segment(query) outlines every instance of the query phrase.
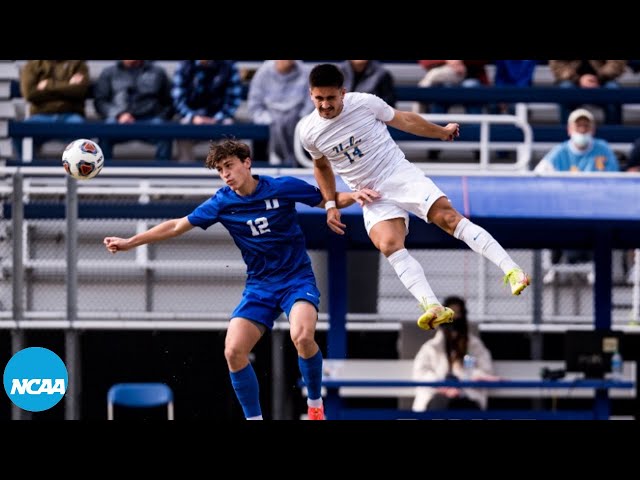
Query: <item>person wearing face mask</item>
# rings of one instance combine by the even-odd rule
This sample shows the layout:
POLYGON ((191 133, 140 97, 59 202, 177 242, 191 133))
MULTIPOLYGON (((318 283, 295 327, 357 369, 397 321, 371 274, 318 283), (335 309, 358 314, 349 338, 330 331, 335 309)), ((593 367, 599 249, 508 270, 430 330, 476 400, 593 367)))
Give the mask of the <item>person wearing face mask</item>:
MULTIPOLYGON (((620 170, 618 161, 616 156, 606 141, 594 137, 595 129, 595 122, 593 114, 588 110, 580 108, 573 111, 569 116, 567 130, 570 139, 556 146, 542 158, 533 171, 541 173, 546 173, 558 171, 583 172, 616 172, 620 170)), ((593 253, 589 250, 556 250, 551 251, 551 260, 553 264, 562 263, 577 264, 589 262, 593 259, 593 253)), ((555 277, 555 270, 550 270, 544 277, 545 283, 551 283, 555 277)))
POLYGON ((534 171, 541 173, 557 171, 586 172, 619 172, 619 164, 616 156, 606 141, 594 137, 595 129, 595 122, 593 114, 589 111, 581 108, 573 111, 569 116, 567 127, 567 132, 570 139, 556 146, 548 153, 542 159, 535 168, 534 171))
MULTIPOLYGON (((492 355, 479 336, 470 329, 467 317, 466 301, 462 298, 455 295, 446 298, 443 304, 455 311, 455 321, 437 330, 435 336, 424 343, 414 358, 413 369, 413 379, 421 381, 460 380, 474 380, 491 381, 500 380, 493 373, 492 355), (465 365, 465 356, 469 356, 474 360, 471 367, 465 365)), ((489 401, 487 389, 471 388, 459 388, 455 386, 433 388, 429 387, 417 387, 412 409, 417 412, 428 410, 485 410, 489 401)))

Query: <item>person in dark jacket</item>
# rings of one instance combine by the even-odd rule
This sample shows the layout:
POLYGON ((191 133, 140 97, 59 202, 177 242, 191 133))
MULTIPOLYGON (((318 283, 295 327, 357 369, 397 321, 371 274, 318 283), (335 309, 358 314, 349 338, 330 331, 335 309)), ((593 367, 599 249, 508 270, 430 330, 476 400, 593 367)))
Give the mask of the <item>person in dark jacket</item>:
POLYGON ((345 87, 348 91, 355 92, 370 93, 379 97, 394 108, 396 103, 394 79, 391 74, 380 62, 373 60, 349 60, 340 65, 345 77, 345 87))
MULTIPOLYGON (((163 68, 145 60, 123 60, 102 71, 95 86, 95 108, 99 115, 108 123, 126 124, 131 123, 148 123, 153 124, 164 123, 173 116, 173 106, 171 98, 171 84, 166 72, 163 68)), ((170 160, 172 142, 168 140, 143 140, 156 145, 156 160, 170 160)), ((113 158, 112 150, 114 145, 128 140, 114 139, 102 139, 100 142, 105 158, 113 158)))

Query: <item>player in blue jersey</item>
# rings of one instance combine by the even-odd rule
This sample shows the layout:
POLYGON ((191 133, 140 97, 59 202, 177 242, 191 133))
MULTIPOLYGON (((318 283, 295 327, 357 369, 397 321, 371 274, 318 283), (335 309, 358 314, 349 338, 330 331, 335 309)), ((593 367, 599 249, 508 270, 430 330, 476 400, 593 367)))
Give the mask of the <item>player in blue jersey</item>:
POLYGON ((241 302, 232 313, 225 341, 225 357, 229 368, 232 385, 247 419, 262 419, 258 381, 249 359, 249 354, 267 329, 271 329, 276 318, 284 311, 289 320, 291 338, 298 353, 299 368, 308 390, 308 413, 310 419, 319 420, 325 419, 321 394, 322 354, 314 338, 320 294, 316 282, 295 207, 296 202, 327 208, 343 208, 357 202, 361 205, 367 204, 379 197, 372 189, 363 189, 357 192, 338 192, 334 201, 325 202, 318 188, 294 177, 252 176, 250 150, 246 144, 233 140, 227 140, 218 145, 212 144, 205 163, 206 168, 216 169, 227 185, 185 217, 166 221, 146 231, 128 238, 106 237, 103 242, 109 252, 127 251, 138 246, 179 236, 197 226, 206 229, 218 221, 227 229, 238 247, 247 266, 247 279, 241 302))

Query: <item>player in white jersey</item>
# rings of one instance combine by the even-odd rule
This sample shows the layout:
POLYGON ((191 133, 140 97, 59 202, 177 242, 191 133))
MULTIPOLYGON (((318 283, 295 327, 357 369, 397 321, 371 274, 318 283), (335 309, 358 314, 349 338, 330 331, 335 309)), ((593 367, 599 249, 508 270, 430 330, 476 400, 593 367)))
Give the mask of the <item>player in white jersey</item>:
MULTIPOLYGON (((453 321, 453 311, 441 305, 426 279, 423 269, 404 247, 404 239, 408 232, 409 211, 429 223, 433 223, 494 263, 503 271, 514 295, 519 295, 530 282, 529 278, 500 245, 485 229, 475 224, 455 210, 446 196, 421 170, 408 161, 388 132, 387 125, 415 135, 453 141, 459 134, 459 125, 451 122, 444 127, 431 123, 415 113, 396 110, 374 95, 363 93, 346 93, 343 74, 334 64, 320 64, 312 69, 309 77, 310 93, 316 109, 301 122, 300 135, 304 147, 314 159, 314 174, 326 203, 335 200, 336 189, 334 172, 338 174, 353 191, 368 188, 377 191, 381 198, 362 207, 365 227, 375 247, 385 255, 405 286, 418 301, 424 312, 418 319, 418 325, 425 330, 453 321)), ((334 232, 343 235, 345 226, 340 219, 340 211, 336 208, 327 208, 327 223, 334 232)))

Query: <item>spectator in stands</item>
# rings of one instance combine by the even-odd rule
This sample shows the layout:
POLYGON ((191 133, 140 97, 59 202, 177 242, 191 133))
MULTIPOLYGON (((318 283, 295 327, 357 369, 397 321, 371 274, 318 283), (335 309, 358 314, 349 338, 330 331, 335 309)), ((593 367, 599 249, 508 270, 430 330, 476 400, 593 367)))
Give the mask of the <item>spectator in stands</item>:
MULTIPOLYGON (((619 172, 619 164, 616 156, 605 140, 594 138, 594 134, 596 129, 594 115, 587 109, 575 109, 569 116, 567 124, 567 132, 570 139, 555 147, 543 157, 535 168, 536 172, 546 173, 555 171, 564 172, 619 172)), ((588 250, 553 250, 551 263, 567 263, 572 264, 590 262, 593 258, 593 253, 588 250)), ((548 283, 552 282, 555 277, 555 271, 551 270, 544 280, 548 283)))
MULTIPOLYGON (((182 124, 205 125, 219 124, 228 125, 234 123, 234 116, 242 100, 242 87, 240 74, 234 61, 228 60, 188 60, 180 63, 174 74, 171 94, 175 108, 182 124)), ((180 139, 177 143, 179 161, 193 161, 193 141, 180 139)))
MULTIPOLYGON (((146 60, 121 60, 114 65, 106 68, 102 71, 95 85, 95 107, 100 116, 108 123, 128 124, 135 123, 160 124, 164 123, 172 117, 173 113, 170 91, 170 81, 164 69, 146 60)), ((170 160, 172 153, 172 140, 144 140, 156 144, 156 160, 170 160)), ((105 158, 113 158, 113 145, 129 140, 104 138, 100 142, 105 158)))
MULTIPOLYGON (((494 60, 495 67, 494 84, 497 87, 530 87, 533 83, 533 79, 535 68, 537 64, 537 60, 494 60)), ((492 104, 489 111, 494 114, 515 114, 515 104, 505 103, 492 104)), ((497 151, 497 159, 506 159, 510 157, 510 152, 506 151, 497 151)))
MULTIPOLYGON (((625 72, 627 60, 549 60, 549 66, 554 76, 557 85, 564 88, 621 88, 616 80, 625 72)), ((620 104, 607 104, 605 110, 605 124, 622 124, 622 108, 620 104)), ((579 107, 579 104, 560 104, 561 122, 564 123, 568 120, 569 112, 579 107)))
MULTIPOLYGON (((417 381, 472 380, 482 380, 491 381, 499 379, 493 375, 492 355, 477 334, 470 332, 465 301, 456 295, 445 298, 444 304, 455 312, 456 321, 438 330, 433 338, 424 343, 415 357, 413 367, 413 379, 417 381), (463 361, 464 355, 472 355, 474 366, 470 372, 464 369, 463 361)), ((486 410, 488 398, 487 389, 447 387, 418 387, 412 409, 417 412, 428 410, 486 410)))
MULTIPOLYGON (((24 121, 31 122, 74 123, 83 123, 85 119, 85 102, 88 95, 90 83, 88 67, 85 61, 77 60, 30 60, 23 66, 20 76, 20 88, 22 96, 29 104, 29 115, 24 121)), ((14 145, 17 159, 22 159, 22 144, 20 140, 15 140, 14 145)), ((34 155, 45 141, 34 139, 34 155)))
MULTIPOLYGON (((227 229, 240 249, 247 266, 247 280, 242 300, 231 315, 225 343, 225 354, 233 387, 247 419, 262 419, 257 378, 249 359, 249 354, 268 328, 272 329, 275 320, 284 312, 289 320, 291 337, 297 351, 299 367, 308 391, 308 413, 311 420, 324 420, 321 392, 322 366, 322 354, 314 338, 320 296, 295 209, 296 201, 323 208, 326 204, 318 188, 294 177, 252 176, 250 150, 247 144, 228 139, 219 145, 211 145, 205 164, 207 168, 216 170, 227 185, 185 217, 166 221, 127 239, 109 236, 103 241, 109 252, 127 251, 138 246, 179 236, 196 226, 205 229, 219 222, 227 229)), ((344 208, 356 202, 363 204, 377 198, 377 192, 364 189, 353 193, 338 193, 332 202, 334 206, 344 208)))
POLYGON ((390 72, 379 62, 374 60, 348 60, 341 65, 345 80, 345 88, 350 92, 355 92, 370 93, 378 96, 391 106, 395 107, 396 100, 394 79, 390 72))
MULTIPOLYGON (((400 279, 417 300, 424 313, 418 318, 418 325, 425 330, 453 320, 453 311, 441 305, 426 279, 422 266, 407 251, 404 244, 408 229, 410 212, 428 223, 433 223, 491 261, 503 271, 514 295, 519 295, 529 284, 529 278, 492 236, 483 228, 473 223, 455 210, 443 192, 417 167, 406 159, 402 151, 391 137, 387 125, 411 134, 451 141, 459 135, 459 125, 451 122, 444 127, 429 122, 416 113, 395 110, 378 97, 367 93, 354 92, 346 93, 343 73, 333 64, 320 64, 312 69, 309 77, 310 91, 316 110, 301 121, 300 134, 302 144, 314 160, 314 173, 325 200, 333 200, 336 188, 334 170, 353 191, 374 187, 382 196, 381 200, 362 208, 366 230, 375 246, 387 257, 400 279)), ((343 235, 345 226, 340 220, 340 212, 335 208, 327 208, 327 223, 334 232, 343 235)))
POLYGON ((556 146, 544 156, 535 168, 536 172, 568 171, 575 172, 619 172, 619 164, 616 156, 605 140, 594 137, 596 128, 594 116, 588 109, 575 109, 568 117, 567 126, 568 140, 556 146))
MULTIPOLYGON (((417 85, 426 88, 439 86, 444 87, 460 86, 466 88, 485 86, 489 85, 489 79, 485 67, 489 62, 486 60, 419 60, 420 65, 424 67, 427 71, 424 78, 417 85)), ((429 113, 445 113, 454 105, 450 104, 434 103, 430 105, 429 113)), ((465 112, 469 114, 482 114, 482 103, 468 103, 464 105, 465 112)), ((441 150, 430 150, 428 156, 429 160, 436 160, 439 156, 441 150)), ((417 112, 425 112, 424 106, 418 104, 417 112)), ((474 157, 479 159, 479 151, 474 151, 474 157)))
MULTIPOLYGON (((536 60, 498 60, 494 61, 495 67, 494 85, 497 87, 506 87, 510 86, 519 87, 530 87, 533 83, 533 78, 537 62, 536 60)), ((513 105, 509 104, 499 104, 496 109, 496 113, 513 113, 513 105)))
MULTIPOLYGON (((442 86, 446 87, 459 86, 468 88, 473 87, 487 86, 490 82, 485 67, 489 62, 486 60, 419 60, 420 65, 428 71, 417 86, 426 87, 442 86)), ((452 105, 435 103, 431 105, 430 113, 446 113, 452 105)), ((465 110, 467 113, 474 114, 482 113, 482 103, 475 104, 465 104, 465 110)))
POLYGON ((269 163, 274 166, 281 165, 293 167, 298 165, 295 154, 294 145, 294 133, 298 121, 313 110, 313 104, 309 98, 307 83, 308 71, 302 62, 295 60, 267 60, 260 66, 251 80, 248 95, 248 109, 252 117, 253 122, 259 124, 266 124, 270 126, 269 150, 269 163))
POLYGON ((535 69, 537 64, 537 60, 496 60, 494 63, 495 67, 494 86, 511 86, 528 87, 532 86, 535 69))

